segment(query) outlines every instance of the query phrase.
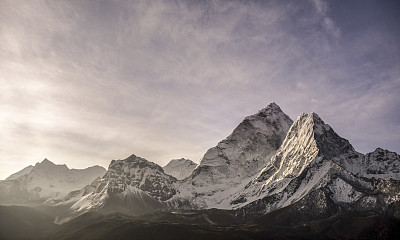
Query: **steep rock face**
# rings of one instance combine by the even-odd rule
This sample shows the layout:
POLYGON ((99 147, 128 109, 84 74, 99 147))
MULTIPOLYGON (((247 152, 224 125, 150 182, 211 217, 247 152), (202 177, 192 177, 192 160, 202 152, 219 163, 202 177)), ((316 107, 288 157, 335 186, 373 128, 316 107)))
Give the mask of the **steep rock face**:
POLYGON ((193 172, 191 176, 178 186, 180 193, 175 197, 181 199, 186 199, 198 207, 203 208, 231 208, 229 202, 230 196, 236 192, 241 190, 270 160, 280 146, 293 121, 280 108, 277 104, 271 103, 266 108, 262 109, 256 114, 246 117, 234 130, 227 138, 219 142, 217 146, 210 149, 206 152, 199 165, 193 172))
POLYGON ((57 205, 71 205, 71 208, 79 212, 95 209, 106 212, 124 211, 133 214, 142 214, 165 206, 164 202, 176 194, 176 190, 173 185, 177 180, 173 177, 164 173, 163 169, 158 165, 145 159, 132 155, 124 160, 113 160, 109 166, 107 173, 101 179, 97 179, 90 185, 79 191, 71 193, 61 202, 57 205))
POLYGON ((109 167, 109 169, 104 178, 109 182, 109 191, 113 193, 120 193, 126 190, 126 186, 130 186, 141 190, 147 193, 154 198, 158 200, 164 201, 172 197, 176 193, 175 189, 171 186, 176 180, 175 178, 164 173, 163 169, 158 165, 137 156, 133 155, 124 160, 112 161, 109 167))
POLYGON ((165 173, 174 177, 179 180, 181 180, 189 176, 197 166, 197 164, 192 161, 188 159, 180 158, 182 159, 174 159, 170 161, 167 165, 163 167, 163 169, 165 173))
MULTIPOLYGON (((303 113, 298 117, 289 130, 281 146, 276 154, 260 173, 232 203, 234 208, 239 208, 253 201, 259 200, 260 198, 269 197, 274 199, 270 206, 267 206, 266 212, 285 206, 303 197, 316 185, 324 181, 324 177, 332 166, 330 162, 323 162, 324 154, 319 149, 322 144, 315 139, 319 138, 334 145, 339 145, 346 142, 335 134, 329 125, 325 125, 319 117, 315 113, 307 114, 303 113), (305 173, 310 167, 310 165, 317 165, 318 167, 314 169, 310 173, 306 183, 301 182, 298 177, 305 173), (334 138, 328 139, 326 136, 322 137, 325 132, 334 138), (303 185, 300 189, 298 184, 303 185)), ((327 151, 327 155, 334 155, 335 153, 331 149, 327 151)))
MULTIPOLYGON (((234 130, 230 136, 223 140, 215 147, 208 150, 201 161, 197 170, 193 174, 192 179, 204 177, 202 176, 203 168, 210 168, 214 175, 223 174, 228 174, 224 177, 234 176, 237 180, 255 175, 268 161, 270 158, 280 146, 293 121, 281 110, 277 104, 271 103, 265 108, 260 110, 257 114, 246 117, 234 130)), ((213 183, 217 183, 222 179, 213 178, 213 183)))
POLYGON ((331 127, 323 122, 316 113, 306 114, 302 113, 289 130, 284 142, 276 155, 272 158, 270 163, 263 169, 257 179, 258 182, 264 182, 265 185, 282 181, 299 176, 310 163, 315 160, 330 159, 346 154, 357 154, 353 148, 347 140, 342 138, 335 133, 331 127))
MULTIPOLYGON (((359 165, 368 160, 372 164, 368 168, 372 166, 383 166, 378 162, 385 159, 389 166, 394 166, 396 162, 396 155, 386 152, 378 151, 381 153, 363 155, 355 151, 348 141, 337 135, 330 126, 324 123, 315 113, 300 115, 289 131, 281 147, 271 161, 241 194, 237 195, 237 200, 233 202, 235 208, 240 208, 239 215, 264 214, 296 203, 297 207, 306 211, 315 212, 314 217, 324 217, 324 214, 340 211, 354 211, 363 212, 367 211, 384 212, 391 204, 400 200, 400 185, 398 180, 384 180, 389 170, 376 175, 377 179, 361 177, 354 174, 354 164, 359 165), (303 199, 314 199, 314 206, 310 205, 303 199), (380 160, 376 157, 371 156, 381 156, 380 160)), ((384 169, 395 169, 390 167, 384 169)))
POLYGON ((362 166, 364 166, 363 171, 361 175, 371 178, 373 177, 377 178, 392 179, 400 180, 400 157, 397 153, 386 150, 379 148, 377 148, 374 152, 366 154, 363 160, 362 166))
POLYGON ((77 190, 92 182, 95 178, 103 175, 106 171, 104 168, 97 166, 90 167, 85 169, 70 169, 65 165, 57 165, 46 159, 34 166, 30 166, 12 175, 5 180, 0 182, 0 200, 12 203, 31 201, 44 201, 53 198, 62 198, 67 195, 70 191, 77 190))

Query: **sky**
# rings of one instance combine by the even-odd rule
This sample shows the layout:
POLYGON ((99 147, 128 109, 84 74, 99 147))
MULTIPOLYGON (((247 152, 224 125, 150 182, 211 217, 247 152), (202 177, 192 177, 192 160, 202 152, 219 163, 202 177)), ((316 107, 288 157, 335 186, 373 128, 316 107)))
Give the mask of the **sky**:
POLYGON ((47 158, 57 164, 66 164, 71 168, 83 168, 94 165, 108 166, 112 159, 124 159, 133 153, 163 166, 172 159, 185 157, 198 163, 205 152, 230 134, 245 116, 253 114, 271 102, 276 102, 294 121, 301 112, 315 112, 341 136, 349 140, 358 152, 371 152, 379 147, 400 153, 400 5, 398 1, 365 0, 333 1, 318 0, 248 1, 140 0, 124 1, 114 0, 80 1, 0 0, 0 180, 28 165, 32 165, 47 158))

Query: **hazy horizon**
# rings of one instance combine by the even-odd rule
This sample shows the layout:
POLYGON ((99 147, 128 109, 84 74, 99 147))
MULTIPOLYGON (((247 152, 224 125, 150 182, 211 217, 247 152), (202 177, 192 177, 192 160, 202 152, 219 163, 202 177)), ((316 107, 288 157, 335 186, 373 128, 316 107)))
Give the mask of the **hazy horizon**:
POLYGON ((294 121, 301 112, 315 112, 342 137, 348 139, 357 151, 364 153, 371 152, 379 147, 400 153, 400 32, 398 25, 400 5, 397 1, 348 1, 344 2, 317 0, 299 1, 82 1, 0 1, 0 122, 3 132, 0 141, 0 180, 45 158, 57 164, 65 164, 70 168, 85 168, 96 164, 107 168, 112 159, 123 159, 134 154, 163 166, 172 159, 187 158, 197 163, 207 150, 229 135, 245 116, 253 114, 271 102, 276 102, 294 121))

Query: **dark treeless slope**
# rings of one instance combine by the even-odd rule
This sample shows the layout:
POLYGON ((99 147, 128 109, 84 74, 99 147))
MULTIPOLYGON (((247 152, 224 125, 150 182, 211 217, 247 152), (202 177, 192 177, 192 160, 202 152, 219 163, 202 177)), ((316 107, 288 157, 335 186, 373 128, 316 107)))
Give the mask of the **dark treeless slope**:
POLYGON ((180 223, 168 221, 162 222, 157 222, 126 216, 119 214, 101 215, 91 212, 83 215, 61 226, 51 234, 41 239, 83 239, 87 240, 92 239, 102 240, 103 239, 113 239, 117 240, 122 239, 189 239, 302 239, 295 237, 297 232, 290 231, 283 232, 279 232, 274 229, 261 228, 257 225, 240 225, 222 226, 206 224, 202 224, 180 223))
POLYGON ((33 239, 35 238, 56 226, 53 222, 54 218, 52 218, 45 214, 41 212, 29 207, 15 206, 0 206, 0 239, 4 240, 9 239, 33 239))
POLYGON ((247 223, 239 223, 235 220, 233 211, 218 210, 178 212, 161 211, 153 214, 139 217, 134 217, 118 214, 103 215, 93 212, 86 213, 79 217, 56 228, 50 233, 40 239, 50 240, 55 239, 94 239, 98 240, 109 239, 214 239, 350 239, 400 239, 400 220, 387 215, 364 215, 338 214, 326 218, 308 222, 300 225, 291 223, 288 219, 292 214, 293 208, 284 208, 247 223), (219 221, 231 223, 223 225, 218 224, 219 221))
POLYGON ((400 239, 400 220, 394 217, 398 212, 399 206, 395 205, 384 215, 377 215, 337 214, 324 218, 315 219, 312 213, 301 216, 297 213, 296 206, 294 205, 270 213, 259 218, 253 219, 244 223, 235 218, 236 212, 216 209, 192 211, 157 211, 152 214, 135 217, 115 213, 106 215, 95 212, 88 212, 62 225, 56 225, 52 223, 52 218, 42 209, 35 209, 27 207, 0 207, 0 239, 43 239, 47 240, 60 239, 117 239, 234 239, 400 239))

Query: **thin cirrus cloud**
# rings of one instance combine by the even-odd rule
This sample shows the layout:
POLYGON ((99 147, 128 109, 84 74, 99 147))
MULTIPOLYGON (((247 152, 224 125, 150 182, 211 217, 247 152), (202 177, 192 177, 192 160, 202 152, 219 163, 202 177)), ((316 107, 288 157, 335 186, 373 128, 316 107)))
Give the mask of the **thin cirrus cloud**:
POLYGON ((322 19, 322 25, 328 33, 337 38, 339 38, 341 34, 341 32, 340 28, 336 27, 335 23, 333 21, 327 14, 329 9, 328 4, 326 1, 322 0, 313 0, 314 5, 318 13, 322 19))
POLYGON ((2 170, 0 179, 44 158, 73 167, 85 167, 96 164, 107 166, 111 159, 123 158, 133 153, 163 165, 173 158, 186 157, 198 162, 206 150, 228 135, 243 118, 272 101, 277 102, 293 119, 301 112, 316 112, 342 136, 348 139, 360 152, 369 152, 378 146, 399 152, 400 133, 399 96, 399 33, 390 28, 399 19, 393 14, 378 15, 379 11, 385 12, 396 7, 371 2, 357 2, 360 11, 347 12, 334 1, 313 0, 304 1, 137 1, 1 1, 0 6, 0 122, 3 132, 0 144, 2 170), (363 24, 366 16, 370 16, 368 24, 363 24))

